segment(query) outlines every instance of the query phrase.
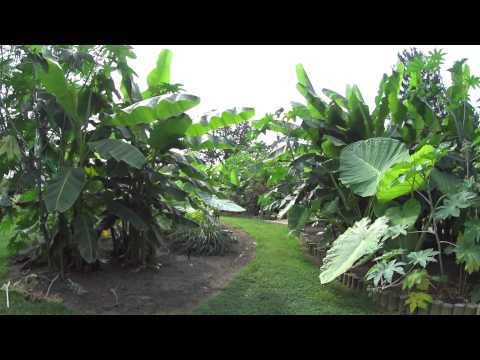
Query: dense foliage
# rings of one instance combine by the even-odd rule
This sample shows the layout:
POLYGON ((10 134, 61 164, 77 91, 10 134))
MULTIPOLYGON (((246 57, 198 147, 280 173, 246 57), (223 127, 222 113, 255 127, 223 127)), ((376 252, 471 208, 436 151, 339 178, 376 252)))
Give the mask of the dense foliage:
POLYGON ((0 47, 0 133, 1 211, 0 234, 16 248, 26 244, 33 244, 30 262, 46 262, 63 273, 65 269, 95 267, 99 260, 98 242, 100 235, 109 228, 113 242, 113 256, 125 262, 144 265, 152 262, 159 247, 166 246, 166 237, 180 225, 196 226, 187 216, 192 211, 211 212, 221 210, 244 211, 229 200, 218 198, 216 189, 209 183, 207 175, 197 167, 201 162, 196 151, 219 145, 207 134, 221 128, 248 120, 255 113, 251 108, 232 109, 205 117, 195 124, 186 112, 200 103, 199 97, 184 92, 181 84, 170 84, 171 51, 163 50, 159 55, 156 67, 147 75, 148 88, 141 93, 134 80, 135 72, 128 66, 128 59, 136 57, 130 47, 121 45, 89 46, 4 46, 0 47))
MULTIPOLYGON (((344 96, 324 88, 321 96, 315 91, 303 67, 297 65, 298 89, 305 99, 307 104, 292 103, 292 110, 282 118, 270 115, 255 123, 255 127, 280 132, 291 144, 281 144, 274 152, 272 161, 281 166, 287 162, 283 195, 277 213, 280 218, 287 212, 291 230, 300 231, 307 224, 321 224, 324 243, 330 244, 320 276, 322 283, 329 282, 347 270, 368 263, 373 264, 366 276, 376 290, 401 287, 410 294, 407 301, 413 311, 432 300, 430 292, 435 281, 437 289, 447 285, 456 287, 456 298, 466 297, 474 288, 474 283, 467 283, 468 276, 480 270, 480 247, 478 231, 478 113, 469 96, 469 91, 480 85, 480 78, 472 75, 465 59, 454 63, 451 69, 451 86, 446 86, 439 75, 444 55, 441 51, 434 51, 428 55, 413 50, 399 55, 400 61, 390 75, 385 74, 381 81, 374 109, 370 111, 357 86, 349 86, 344 96), (449 285, 445 263, 451 254, 459 266, 459 276, 449 285), (438 274, 430 265, 438 262, 438 274), (382 226, 376 225, 381 220, 382 226)), ((274 204, 273 188, 262 197, 266 204, 274 204)))

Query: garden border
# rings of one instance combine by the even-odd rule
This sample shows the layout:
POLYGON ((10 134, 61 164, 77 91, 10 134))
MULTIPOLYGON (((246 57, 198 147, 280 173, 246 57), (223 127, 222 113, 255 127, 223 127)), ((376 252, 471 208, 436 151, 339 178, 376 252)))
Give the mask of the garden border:
MULTIPOLYGON (((425 310, 421 309, 417 310, 413 313, 409 313, 408 306, 403 303, 407 295, 400 292, 387 291, 373 295, 373 301, 382 308, 395 313, 410 315, 480 315, 480 305, 469 303, 458 303, 454 304, 448 303, 438 300, 434 300, 425 310)), ((355 291, 366 292, 366 282, 355 274, 347 272, 341 275, 337 281, 344 286, 355 291)), ((321 264, 321 259, 326 253, 317 248, 315 242, 311 242, 307 240, 300 233, 299 238, 307 252, 306 258, 317 265, 321 264)))

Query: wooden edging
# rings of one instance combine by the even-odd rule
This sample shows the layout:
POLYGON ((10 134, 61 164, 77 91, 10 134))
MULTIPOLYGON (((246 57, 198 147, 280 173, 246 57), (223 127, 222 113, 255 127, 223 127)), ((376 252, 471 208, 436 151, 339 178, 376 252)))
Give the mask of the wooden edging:
MULTIPOLYGON (((468 303, 454 304, 447 303, 439 300, 435 300, 429 305, 427 309, 418 309, 412 314, 409 310, 405 303, 407 295, 400 292, 385 291, 381 293, 375 293, 372 295, 374 302, 382 308, 394 313, 420 315, 480 315, 480 305, 468 303)), ((367 284, 363 279, 352 273, 345 273, 340 276, 338 281, 344 286, 355 291, 367 292, 367 284)), ((300 235, 300 239, 303 243, 309 255, 313 257, 312 261, 317 265, 325 254, 323 250, 319 250, 314 242, 306 240, 300 235)))

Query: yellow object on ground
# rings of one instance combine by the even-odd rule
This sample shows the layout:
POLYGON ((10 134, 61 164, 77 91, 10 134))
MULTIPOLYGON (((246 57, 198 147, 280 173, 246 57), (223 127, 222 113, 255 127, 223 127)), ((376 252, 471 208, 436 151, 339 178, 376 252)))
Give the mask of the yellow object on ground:
POLYGON ((106 230, 102 230, 101 235, 102 238, 107 239, 111 237, 111 234, 109 229, 104 229, 106 230))

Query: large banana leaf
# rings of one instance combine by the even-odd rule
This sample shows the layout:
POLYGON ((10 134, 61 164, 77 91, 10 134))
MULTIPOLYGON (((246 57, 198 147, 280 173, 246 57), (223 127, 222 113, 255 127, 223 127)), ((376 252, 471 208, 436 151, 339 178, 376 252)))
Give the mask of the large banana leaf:
POLYGON ((82 168, 68 168, 64 173, 50 182, 46 188, 45 193, 45 204, 48 212, 57 211, 63 213, 73 206, 79 195, 85 183, 85 174, 82 168))
POLYGON ((198 123, 193 124, 187 129, 186 135, 191 137, 200 136, 212 131, 228 126, 240 123, 248 120, 254 116, 255 112, 253 108, 235 108, 233 109, 227 110, 217 114, 211 117, 209 121, 205 121, 198 123))
POLYGON ((307 101, 307 108, 310 114, 314 119, 318 119, 322 118, 327 107, 326 103, 316 94, 312 85, 305 70, 301 64, 297 64, 296 67, 297 80, 298 80, 297 86, 297 90, 304 96, 307 101))
POLYGON ((373 138, 367 140, 359 141, 349 145, 343 149, 340 155, 340 179, 344 185, 352 189, 353 192, 363 197, 373 196, 377 190, 377 186, 384 174, 392 165, 409 159, 408 149, 400 142, 396 140, 388 138, 373 138))
POLYGON ((383 202, 391 200, 410 193, 418 189, 424 185, 434 165, 439 153, 430 145, 426 145, 416 152, 406 161, 396 164, 383 174, 378 185, 376 196, 378 200, 383 202))
POLYGON ((88 263, 92 263, 96 261, 97 257, 97 237, 94 228, 94 223, 93 218, 85 213, 77 214, 73 224, 74 230, 73 234, 75 239, 78 243, 79 252, 83 259, 88 263))
POLYGON ((98 152, 100 156, 106 159, 113 158, 118 161, 122 161, 133 167, 141 169, 146 162, 145 158, 141 151, 134 146, 120 140, 110 139, 106 139, 102 140, 88 143, 89 147, 94 151, 98 152))
POLYGON ((112 200, 114 201, 109 201, 107 205, 108 211, 114 214, 123 220, 132 224, 137 230, 142 231, 146 231, 149 227, 146 221, 141 217, 133 210, 121 201, 117 200, 112 200))
POLYGON ((169 118, 163 121, 160 121, 155 124, 150 134, 149 144, 158 150, 163 152, 169 149, 178 143, 178 139, 184 136, 187 130, 192 123, 192 121, 189 116, 185 114, 181 114, 181 115, 169 118))
POLYGON ((384 236, 388 229, 388 218, 384 217, 379 217, 372 225, 369 218, 364 218, 357 222, 336 239, 324 258, 323 264, 321 268, 320 280, 323 285, 332 281, 342 274, 349 270, 357 261, 366 255, 372 254, 380 248, 385 240, 384 236))
POLYGON ((139 124, 147 124, 159 120, 164 120, 179 115, 188 110, 196 106, 200 103, 200 98, 194 95, 182 94, 176 94, 174 95, 162 95, 146 99, 136 103, 124 109, 115 117, 104 122, 103 125, 118 126, 133 126, 139 124))
POLYGON ((40 65, 36 67, 38 78, 48 92, 55 96, 57 101, 63 108, 68 115, 74 120, 79 121, 79 117, 77 113, 77 106, 75 89, 67 82, 63 69, 58 63, 50 59, 46 59, 48 66, 48 70, 46 70, 40 65))
POLYGON ((147 77, 147 82, 149 87, 152 88, 161 84, 162 83, 170 83, 170 68, 173 54, 172 54, 171 50, 167 49, 163 49, 160 53, 157 61, 155 69, 151 71, 147 77))

